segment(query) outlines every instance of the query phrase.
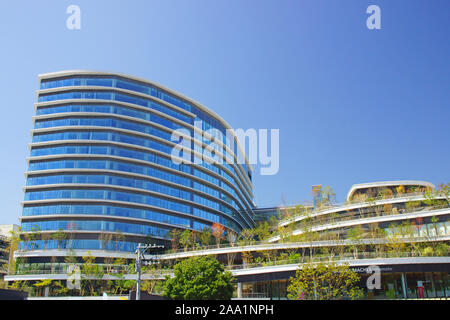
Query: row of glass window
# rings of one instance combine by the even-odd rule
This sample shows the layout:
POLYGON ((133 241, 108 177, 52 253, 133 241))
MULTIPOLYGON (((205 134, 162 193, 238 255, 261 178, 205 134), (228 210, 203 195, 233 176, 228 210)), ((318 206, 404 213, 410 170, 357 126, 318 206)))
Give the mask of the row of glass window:
POLYGON ((217 202, 200 196, 196 194, 194 194, 193 197, 193 201, 204 206, 212 208, 218 211, 219 211, 220 207, 220 204, 217 202))
POLYGON ((187 200, 191 200, 191 193, 184 190, 172 187, 162 184, 140 179, 120 177, 113 175, 85 174, 79 175, 66 174, 62 175, 36 176, 27 178, 27 186, 54 184, 70 184, 74 183, 83 184, 102 184, 123 186, 158 192, 161 193, 187 200))
POLYGON ((214 188, 209 187, 196 181, 193 181, 193 189, 201 191, 210 195, 214 197, 219 198, 220 194, 220 192, 214 188))
POLYGON ((73 77, 69 78, 56 80, 50 79, 41 80, 40 89, 46 89, 70 86, 91 86, 114 87, 142 93, 158 98, 169 103, 185 110, 191 112, 191 105, 188 103, 154 86, 147 84, 142 84, 132 80, 115 77, 104 78, 100 77, 73 77))
MULTIPOLYGON (((95 126, 112 127, 136 131, 143 133, 150 134, 171 141, 171 134, 167 132, 149 126, 123 120, 119 120, 111 118, 73 118, 68 118, 49 120, 40 120, 35 122, 35 129, 63 126, 95 126)), ((194 154, 194 163, 199 164, 212 171, 223 176, 230 181, 234 180, 226 173, 215 166, 204 161, 194 154)), ((241 181, 234 168, 224 161, 223 164, 229 170, 241 181)))
MULTIPOLYGON (((181 189, 172 187, 162 184, 140 179, 123 177, 113 175, 101 174, 65 174, 61 175, 33 176, 28 178, 26 185, 29 186, 53 184, 69 184, 73 183, 84 184, 100 184, 124 186, 129 187, 152 191, 164 194, 186 200, 191 201, 191 193, 181 189)), ((214 209, 223 211, 228 209, 221 209, 219 203, 215 201, 197 195, 193 195, 193 201, 195 202, 214 209)), ((229 199, 225 196, 220 196, 218 191, 207 187, 199 183, 195 182, 193 188, 204 192, 213 191, 218 193, 213 195, 220 199, 229 199)), ((240 210, 233 200, 226 201, 238 211, 240 210)))
POLYGON ((182 163, 178 164, 172 161, 169 158, 149 152, 143 151, 139 151, 121 147, 97 145, 64 145, 62 146, 54 146, 38 147, 40 148, 33 147, 31 151, 31 157, 35 157, 62 154, 85 154, 108 155, 143 160, 167 167, 187 173, 191 174, 191 166, 182 163))
POLYGON ((191 183, 190 179, 158 169, 151 167, 142 165, 132 164, 120 161, 104 160, 56 160, 52 161, 30 162, 28 170, 30 171, 34 171, 58 169, 101 169, 128 172, 145 175, 161 179, 186 186, 191 188, 191 183))
MULTIPOLYGON (((73 239, 67 240, 42 240, 24 241, 20 241, 19 246, 19 250, 25 250, 29 251, 47 249, 47 250, 58 249, 88 250, 103 250, 112 251, 135 252, 138 243, 134 242, 122 241, 102 241, 95 239, 73 239)), ((162 238, 169 238, 168 233, 162 238)))
POLYGON ((39 120, 35 122, 35 129, 50 128, 64 126, 89 126, 110 127, 124 129, 157 136, 171 142, 171 133, 158 129, 154 127, 129 121, 115 119, 113 118, 101 118, 97 117, 93 118, 75 118, 71 117, 67 118, 48 120, 39 120))
POLYGON ((197 221, 194 221, 193 224, 193 229, 198 230, 210 229, 212 228, 208 225, 197 221))
MULTIPOLYGON (((234 222, 223 217, 201 209, 197 208, 193 208, 193 215, 216 223, 219 223, 230 228, 234 230, 240 230, 242 229, 239 225, 234 222)), ((237 216, 238 215, 234 215, 236 219, 242 221, 242 218, 237 216)), ((194 221, 194 225, 196 222, 198 221, 194 221)), ((194 229, 198 230, 197 228, 194 229)))
MULTIPOLYGON (((72 132, 63 132, 39 134, 35 134, 33 137, 33 143, 67 140, 90 140, 111 141, 124 143, 138 145, 157 150, 170 155, 172 151, 172 147, 149 139, 141 138, 123 133, 119 133, 98 131, 78 131, 72 132)), ((203 172, 201 175, 211 177, 207 180, 217 185, 219 180, 210 176, 203 172)), ((230 176, 227 174, 223 176, 232 184, 235 185, 236 181, 230 176)), ((205 168, 210 169, 207 165, 204 163, 205 168)), ((181 157, 184 155, 181 151, 181 157)), ((248 194, 246 195, 250 198, 248 194)))
POLYGON ((190 206, 173 201, 159 198, 155 196, 143 195, 135 193, 119 191, 90 189, 86 190, 80 189, 65 189, 61 190, 31 191, 25 192, 25 201, 31 201, 51 199, 90 199, 103 200, 101 199, 136 203, 150 205, 184 213, 189 214, 191 213, 190 206))
MULTIPOLYGON (((121 161, 99 160, 51 160, 36 162, 30 162, 28 170, 33 171, 74 168, 81 169, 102 169, 119 171, 130 172, 150 176, 190 187, 195 189, 195 186, 191 185, 191 180, 187 178, 158 169, 151 167, 123 162, 121 161)), ((240 208, 234 201, 230 204, 238 211, 245 207, 241 204, 240 208)), ((61 178, 47 178, 48 181, 61 181, 61 178)), ((76 181, 87 181, 85 176, 80 176, 76 181)), ((199 191, 211 191, 205 186, 199 191)), ((215 184, 218 186, 225 186, 226 184, 222 182, 215 184)), ((90 181, 100 181, 99 178, 90 178, 90 181)), ((233 189, 229 188, 228 189, 236 196, 236 194, 233 189)), ((157 191, 160 187, 155 187, 153 190, 157 191)), ((205 176, 209 176, 203 173, 202 174, 201 178, 205 176)), ((167 194, 175 194, 178 192, 171 192, 167 194)), ((139 182, 139 185, 143 185, 143 182, 139 182)), ((211 195, 216 195, 213 191, 211 195)), ((45 181, 40 178, 39 181, 45 181)), ((151 190, 148 183, 148 189, 151 190)), ((159 186, 157 183, 155 186, 159 186)))
MULTIPOLYGON (((38 191, 28 190, 25 194, 25 201, 31 201, 53 199, 81 199, 112 200, 136 203, 145 204, 163 208, 187 214, 191 214, 191 206, 174 201, 160 198, 156 196, 143 195, 135 193, 111 190, 85 189, 63 189, 61 190, 52 190, 38 191)), ((229 216, 233 216, 233 211, 229 208, 222 205, 218 205, 216 202, 199 197, 196 202, 196 203, 224 213, 229 216)), ((240 216, 239 221, 243 223, 242 219, 240 216)))
MULTIPOLYGON (((89 204, 78 205, 74 204, 59 204, 57 205, 52 205, 32 206, 24 207, 22 215, 27 216, 56 215, 72 214, 81 215, 93 215, 116 216, 142 219, 174 225, 189 228, 191 224, 191 220, 188 218, 177 216, 155 211, 149 210, 125 207, 113 205, 89 204)), ((193 216, 199 217, 210 221, 220 223, 223 225, 236 231, 240 230, 243 228, 233 221, 224 217, 195 207, 193 211, 193 216)), ((233 217, 239 219, 238 215, 233 212, 233 217)))
POLYGON ((121 133, 97 131, 76 131, 74 132, 63 132, 40 134, 35 134, 33 137, 33 143, 45 142, 50 141, 73 140, 94 140, 111 141, 125 143, 129 144, 142 146, 148 148, 154 149, 165 153, 170 155, 172 150, 171 146, 149 139, 139 137, 132 135, 121 133))
MULTIPOLYGON (((68 105, 46 106, 42 106, 37 109, 36 115, 46 115, 51 114, 75 112, 96 113, 107 113, 121 115, 145 120, 149 121, 153 120, 153 113, 146 111, 139 110, 129 107, 114 105, 92 104, 73 105, 72 103, 68 105)), ((169 127, 180 126, 174 123, 169 127)), ((182 128, 184 128, 191 132, 191 129, 183 126, 182 128)))
POLYGON ((113 92, 103 91, 69 91, 67 92, 62 92, 39 95, 38 102, 45 102, 58 100, 79 99, 111 100, 144 106, 145 107, 162 112, 179 120, 192 125, 194 120, 191 117, 176 111, 166 106, 157 103, 151 100, 137 97, 126 94, 113 92))
POLYGON ((126 233, 130 233, 163 237, 169 232, 169 229, 153 226, 138 224, 118 222, 111 221, 91 220, 82 221, 78 220, 69 221, 61 220, 45 220, 47 221, 29 222, 22 222, 21 227, 23 232, 37 230, 42 231, 57 230, 61 229, 66 230, 101 231, 119 232, 126 233))
MULTIPOLYGON (((196 107, 170 94, 168 94, 162 90, 151 85, 138 83, 129 79, 107 78, 74 77, 74 78, 55 80, 50 79, 41 81, 41 89, 45 89, 68 86, 80 86, 85 85, 111 87, 115 87, 125 89, 142 93, 159 98, 192 113, 196 114, 195 121, 202 121, 202 130, 206 131, 210 129, 217 129, 223 134, 223 142, 233 149, 234 153, 236 154, 240 153, 235 142, 233 147, 226 139, 226 129, 218 120, 210 116, 196 107)), ((251 180, 251 174, 248 165, 245 163, 242 165, 246 174, 251 180)))
MULTIPOLYGON (((135 131, 152 135, 171 141, 171 133, 166 132, 150 126, 128 121, 111 118, 77 118, 71 117, 67 118, 48 120, 39 120, 35 122, 35 129, 39 129, 62 126, 93 126, 112 127, 135 131)), ((230 181, 233 181, 230 176, 216 166, 207 163, 194 154, 194 163, 197 163, 212 171, 225 177, 230 181)), ((238 180, 244 183, 236 173, 235 169, 225 161, 220 161, 224 166, 233 173, 238 180)), ((159 122, 164 122, 165 119, 161 118, 159 122)), ((223 153, 225 150, 218 150, 223 153)), ((101 106, 105 108, 111 106, 101 106)), ((64 108, 68 106, 60 106, 64 108)))
POLYGON ((150 210, 141 209, 109 205, 100 205, 86 204, 80 205, 70 204, 60 204, 58 205, 52 205, 38 206, 24 207, 21 215, 25 216, 71 214, 77 214, 114 216, 142 219, 176 225, 186 227, 190 227, 190 219, 182 217, 154 211, 150 210))
MULTIPOLYGON (((191 180, 187 178, 161 170, 150 167, 125 163, 120 161, 98 160, 56 160, 52 161, 30 162, 28 171, 35 171, 67 168, 88 169, 102 169, 129 172, 151 176, 187 186, 197 190, 196 186, 200 187, 199 191, 205 191, 216 197, 217 193, 212 192, 212 189, 196 182, 196 185, 191 185, 191 180)), ((64 176, 60 175, 58 176, 30 177, 26 185, 33 185, 57 183, 104 183, 109 184, 124 183, 117 185, 134 186, 139 186, 143 189, 151 190, 159 192, 164 191, 169 192, 165 194, 174 195, 186 199, 190 198, 190 193, 183 191, 183 194, 178 193, 177 189, 162 189, 164 185, 147 182, 141 179, 121 180, 113 180, 111 176, 78 175, 74 179, 69 176, 64 176)), ((236 210, 241 210, 234 202, 232 204, 236 210)))
MULTIPOLYGON (((48 147, 32 148, 31 153, 32 157, 60 154, 98 154, 119 156, 143 160, 167 166, 177 170, 191 174, 191 167, 184 164, 177 164, 168 159, 161 156, 146 152, 136 151, 120 147, 96 146, 86 146, 82 145, 70 146, 66 145, 64 146, 52 146, 48 147)), ((215 189, 194 181, 194 185, 193 188, 209 194, 215 197, 219 197, 219 191, 215 189)), ((236 199, 237 197, 235 191, 225 183, 221 182, 221 186, 234 196, 236 199)), ((226 200, 230 203, 232 202, 226 200)), ((234 206, 238 209, 238 207, 234 206)))
MULTIPOLYGON (((103 132, 91 131, 86 132, 82 131, 78 131, 74 132, 64 132, 41 134, 33 136, 33 142, 35 143, 59 140, 98 140, 113 141, 125 143, 142 145, 166 153, 170 154, 170 147, 152 140, 145 139, 127 135, 122 133, 103 132)), ((193 174, 214 184, 219 186, 219 179, 213 177, 201 171, 194 169, 193 174)), ((120 151, 124 157, 139 158, 144 154, 139 154, 141 151, 129 151, 125 152, 120 151)), ((39 148, 37 152, 32 150, 33 157, 35 155, 48 155, 53 149, 46 151, 38 151, 44 148, 39 148)), ((177 165, 170 160, 164 160, 164 165, 172 168, 177 165)), ((237 184, 235 180, 227 174, 223 176, 233 185, 237 184)), ((105 152, 104 147, 92 147, 92 151, 105 152)), ((227 186, 227 192, 228 191, 233 190, 227 186)), ((182 168, 186 168, 188 167, 181 164, 182 168)), ((236 193, 232 191, 232 194, 236 197, 236 193)), ((63 149, 55 149, 57 152, 63 149)), ((238 190, 243 190, 242 189, 237 186, 238 190)), ((148 157, 150 162, 152 157, 148 157)), ((57 147, 49 147, 52 148, 59 148, 57 147)), ((187 169, 182 171, 187 172, 187 169)))

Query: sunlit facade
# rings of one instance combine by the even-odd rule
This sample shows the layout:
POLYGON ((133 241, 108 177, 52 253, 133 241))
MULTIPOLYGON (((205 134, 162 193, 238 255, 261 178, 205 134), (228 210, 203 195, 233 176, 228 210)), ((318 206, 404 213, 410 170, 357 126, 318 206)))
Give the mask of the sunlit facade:
POLYGON ((83 71, 67 71, 40 75, 30 149, 21 223, 22 232, 37 232, 46 236, 21 243, 21 249, 32 250, 62 248, 134 252, 137 243, 149 241, 167 243, 172 229, 201 231, 215 223, 234 233, 254 225, 252 194, 252 169, 248 162, 237 161, 246 158, 237 140, 229 142, 226 138, 226 130, 230 126, 216 114, 192 100, 154 83, 126 75, 83 71), (177 141, 172 141, 172 132, 178 129, 188 130, 191 143, 191 163, 175 163, 170 156, 177 141), (214 149, 219 156, 235 159, 234 163, 210 164, 204 161, 206 147, 214 149), (223 134, 223 141, 199 141, 197 137, 211 128, 218 130, 223 134), (60 241, 51 236, 58 232, 64 232, 68 236, 60 241))

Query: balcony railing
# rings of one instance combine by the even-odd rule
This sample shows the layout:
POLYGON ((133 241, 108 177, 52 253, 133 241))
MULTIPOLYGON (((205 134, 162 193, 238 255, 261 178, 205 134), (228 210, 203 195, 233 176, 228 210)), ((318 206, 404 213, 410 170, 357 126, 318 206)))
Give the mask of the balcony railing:
MULTIPOLYGON (((246 263, 231 265, 225 265, 224 268, 229 271, 259 268, 288 265, 299 265, 307 263, 324 263, 335 262, 344 263, 354 261, 372 259, 407 258, 430 257, 449 257, 449 255, 440 256, 424 254, 420 252, 400 252, 353 252, 322 254, 306 255, 289 259, 283 259, 252 263, 246 263)), ((58 263, 54 264, 48 263, 37 263, 35 264, 29 264, 27 268, 23 268, 16 270, 15 275, 60 274, 69 274, 68 270, 70 263, 58 263)), ((121 275, 132 274, 136 274, 126 265, 107 265, 97 264, 98 268, 105 274, 103 275, 116 276, 119 281, 121 275), (108 266, 110 268, 108 272, 108 266)), ((173 274, 173 270, 169 268, 163 268, 155 271, 155 275, 164 278, 164 275, 168 275, 173 274)), ((82 270, 83 263, 76 263, 80 268, 82 270)), ((143 272, 143 276, 147 273, 143 272)))
MULTIPOLYGON (((355 200, 349 201, 342 203, 338 203, 326 206, 324 206, 317 210, 306 210, 307 213, 293 214, 295 216, 284 219, 279 222, 279 225, 286 225, 297 220, 301 218, 305 218, 312 217, 320 215, 325 212, 332 210, 338 209, 343 211, 356 205, 365 205, 369 206, 378 204, 376 203, 384 200, 405 200, 414 201, 414 197, 415 198, 421 197, 426 200, 425 193, 421 192, 414 193, 410 193, 394 195, 389 197, 381 196, 368 199, 373 199, 373 201, 367 201, 355 200)), ((445 198, 441 196, 437 196, 436 200, 445 198)))
POLYGON ((396 212, 392 211, 393 210, 387 211, 383 210, 371 212, 360 213, 356 213, 349 215, 344 215, 341 217, 336 217, 320 220, 316 222, 302 224, 300 228, 309 229, 316 227, 326 225, 332 226, 340 223, 341 222, 345 222, 360 219, 390 216, 421 212, 428 212, 443 209, 450 208, 450 204, 443 204, 445 205, 429 206, 425 206, 414 208, 406 208, 396 212))
POLYGON ((361 252, 357 253, 349 253, 329 255, 320 255, 306 256, 295 259, 277 260, 262 262, 247 264, 243 264, 228 266, 224 266, 228 270, 237 270, 258 268, 287 265, 299 265, 307 263, 316 263, 339 262, 345 262, 361 260, 374 259, 403 258, 433 257, 428 255, 425 255, 419 252, 361 252))

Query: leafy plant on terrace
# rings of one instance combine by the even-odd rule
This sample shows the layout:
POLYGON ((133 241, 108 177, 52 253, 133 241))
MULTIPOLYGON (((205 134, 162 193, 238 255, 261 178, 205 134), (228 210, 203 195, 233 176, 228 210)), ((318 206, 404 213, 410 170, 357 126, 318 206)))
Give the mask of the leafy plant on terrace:
POLYGON ((164 284, 163 295, 171 299, 180 300, 192 300, 217 299, 226 300, 231 299, 234 289, 232 282, 233 278, 231 272, 225 271, 222 265, 217 260, 210 256, 204 257, 195 257, 187 259, 174 266, 174 278, 167 278, 164 284))
POLYGON ((288 294, 288 298, 294 300, 338 300, 347 298, 350 299, 357 299, 362 297, 363 290, 358 286, 360 279, 356 272, 352 271, 348 265, 338 265, 334 263, 329 263, 325 264, 321 263, 316 264, 308 263, 301 266, 297 271, 295 277, 291 277, 287 288, 288 294))
POLYGON ((82 295, 88 291, 91 296, 98 295, 97 289, 102 287, 102 279, 105 274, 101 265, 95 263, 95 257, 91 256, 89 251, 87 256, 82 257, 84 262, 81 269, 81 287, 82 295))

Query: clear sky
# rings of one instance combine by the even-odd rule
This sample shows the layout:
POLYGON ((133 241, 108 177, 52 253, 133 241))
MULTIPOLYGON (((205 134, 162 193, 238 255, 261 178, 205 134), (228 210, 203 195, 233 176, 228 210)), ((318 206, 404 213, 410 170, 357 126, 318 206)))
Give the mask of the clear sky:
POLYGON ((0 197, 1 204, 0 223, 17 223, 20 214, 29 144, 38 74, 69 69, 88 69, 126 73, 154 81, 194 99, 216 112, 235 128, 278 128, 280 132, 280 170, 276 176, 254 176, 255 202, 259 207, 298 203, 311 198, 311 186, 316 184, 329 185, 336 191, 338 201, 343 201, 351 184, 375 181, 405 179, 425 180, 437 184, 450 181, 450 129, 450 0, 370 0, 308 0, 186 0, 100 1, 74 0, 32 1, 0 1, 0 90, 3 110, 0 131, 2 142, 0 197), (66 9, 71 3, 81 7, 81 30, 68 30, 66 9), (373 3, 381 8, 381 30, 368 30, 366 8, 373 3))

